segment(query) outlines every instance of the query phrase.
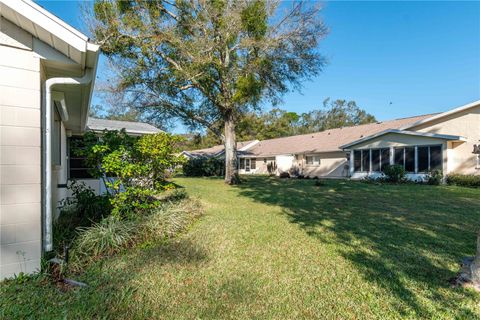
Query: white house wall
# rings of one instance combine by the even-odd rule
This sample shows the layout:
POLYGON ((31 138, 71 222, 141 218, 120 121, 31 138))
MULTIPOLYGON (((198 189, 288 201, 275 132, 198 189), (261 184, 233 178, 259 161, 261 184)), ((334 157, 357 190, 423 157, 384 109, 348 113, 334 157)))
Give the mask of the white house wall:
POLYGON ((12 276, 21 272, 32 272, 40 268, 41 246, 41 114, 40 60, 32 51, 32 36, 26 32, 0 17, 0 199, 0 279, 12 276))
MULTIPOLYGON (((54 212, 54 217, 58 218, 60 211, 59 207, 63 199, 67 197, 68 193, 66 188, 64 187, 67 183, 68 177, 68 168, 67 145, 67 140, 65 127, 63 123, 61 125, 61 156, 60 154, 61 161, 61 165, 54 165, 52 168, 52 212, 54 212)), ((53 146, 54 148, 57 146, 53 146)))

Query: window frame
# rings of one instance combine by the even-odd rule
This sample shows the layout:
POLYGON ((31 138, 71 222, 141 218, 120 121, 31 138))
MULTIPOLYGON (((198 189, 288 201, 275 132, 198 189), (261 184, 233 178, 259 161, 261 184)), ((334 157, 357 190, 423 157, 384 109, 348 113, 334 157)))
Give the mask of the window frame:
POLYGON ((370 150, 372 149, 362 149, 361 162, 361 171, 359 172, 371 172, 371 155, 370 150), (368 167, 368 171, 364 166, 366 163, 368 167), (367 160, 365 156, 365 155, 368 155, 367 160))
POLYGON ((239 170, 245 170, 245 158, 240 158, 239 161, 239 170))
POLYGON ((382 161, 381 154, 381 149, 377 148, 373 149, 369 149, 371 150, 370 154, 371 172, 381 172, 381 159, 382 161), (378 168, 378 170, 374 170, 375 168, 375 158, 377 158, 378 162, 377 164, 378 168), (374 157, 374 152, 378 152, 378 157, 374 157))
POLYGON ((86 158, 84 157, 73 156, 71 149, 72 145, 72 140, 78 139, 79 140, 84 138, 81 136, 73 136, 68 138, 67 139, 67 152, 68 158, 67 165, 68 163, 67 172, 68 180, 96 180, 98 179, 94 177, 87 171, 92 168, 82 167, 74 167, 72 170, 72 160, 82 160, 86 158), (86 173, 86 177, 72 177, 72 171, 82 172, 82 171, 86 173))
POLYGON ((321 162, 321 159, 319 155, 306 155, 305 157, 305 161, 307 166, 320 166, 321 162), (311 158, 311 162, 309 162, 309 158, 311 158))
POLYGON ((52 165, 58 167, 62 166, 62 121, 59 113, 55 107, 54 109, 54 113, 52 129, 52 138, 51 136, 52 142, 52 165))

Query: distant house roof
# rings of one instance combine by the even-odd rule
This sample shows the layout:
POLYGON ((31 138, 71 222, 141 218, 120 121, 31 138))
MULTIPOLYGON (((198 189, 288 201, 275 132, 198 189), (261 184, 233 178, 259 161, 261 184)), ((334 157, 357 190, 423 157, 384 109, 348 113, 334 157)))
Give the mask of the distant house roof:
POLYGON ((409 135, 414 136, 434 138, 446 140, 462 141, 466 141, 466 138, 461 136, 451 135, 440 134, 424 132, 409 131, 405 130, 389 129, 357 140, 347 144, 340 147, 342 149, 347 149, 351 147, 359 144, 373 139, 390 133, 404 135, 409 135))
POLYGON ((266 140, 261 141, 257 144, 245 152, 245 156, 271 156, 285 154, 314 153, 342 151, 341 147, 346 144, 389 129, 397 129, 433 116, 433 114, 429 114, 412 117, 392 120, 361 125, 327 130, 320 132, 266 140))
POLYGON ((106 129, 109 130, 118 130, 125 129, 127 133, 135 135, 150 134, 161 132, 163 131, 149 124, 141 122, 124 121, 101 119, 89 117, 87 125, 87 129, 96 132, 101 132, 106 129))
MULTIPOLYGON (((220 156, 224 151, 224 145, 218 145, 208 148, 189 151, 183 151, 182 153, 188 157, 192 158, 205 157, 211 157, 220 156)), ((251 140, 249 141, 237 142, 237 151, 242 152, 249 149, 257 143, 260 142, 257 140, 251 140)))

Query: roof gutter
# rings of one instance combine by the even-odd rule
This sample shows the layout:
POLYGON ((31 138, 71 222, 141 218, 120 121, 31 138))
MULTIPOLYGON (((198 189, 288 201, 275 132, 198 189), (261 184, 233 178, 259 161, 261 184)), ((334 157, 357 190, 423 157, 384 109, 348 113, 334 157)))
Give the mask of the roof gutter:
POLYGON ((52 204, 52 143, 51 138, 52 116, 52 111, 53 107, 52 100, 52 88, 56 85, 81 85, 90 83, 93 79, 93 69, 86 69, 85 75, 80 78, 51 78, 46 80, 45 91, 46 102, 45 113, 46 124, 45 125, 45 152, 44 156, 45 160, 45 181, 44 190, 45 204, 44 213, 45 211, 44 220, 44 241, 43 245, 46 252, 51 251, 53 247, 52 228, 53 221, 52 204))

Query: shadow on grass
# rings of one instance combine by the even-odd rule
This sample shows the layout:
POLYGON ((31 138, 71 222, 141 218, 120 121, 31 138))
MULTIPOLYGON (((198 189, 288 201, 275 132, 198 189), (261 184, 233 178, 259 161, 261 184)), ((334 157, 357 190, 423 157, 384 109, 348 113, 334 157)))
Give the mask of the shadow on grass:
POLYGON ((139 248, 124 254, 102 260, 87 268, 82 275, 69 275, 77 280, 87 283, 87 288, 74 288, 66 292, 60 290, 44 277, 33 277, 25 283, 16 283, 12 280, 0 286, 0 318, 5 319, 59 319, 63 318, 82 319, 132 319, 155 318, 151 306, 140 306, 136 304, 143 289, 139 284, 139 275, 157 270, 161 267, 170 264, 177 266, 190 266, 195 267, 208 260, 206 251, 187 240, 182 238, 166 243, 157 244, 148 248, 139 248))
MULTIPOLYGON (((456 304, 462 299, 479 299, 472 291, 450 289, 447 295, 439 289, 448 287, 448 279, 456 275, 451 269, 452 264, 456 264, 464 256, 475 254, 475 233, 479 223, 480 211, 477 202, 471 200, 479 197, 479 191, 458 188, 423 186, 419 185, 377 185, 358 182, 328 180, 321 186, 314 186, 314 181, 257 177, 244 178, 244 183, 238 186, 240 194, 262 203, 277 205, 282 207, 290 222, 300 225, 308 235, 315 237, 324 243, 331 243, 340 254, 351 262, 367 281, 375 283, 389 291, 400 302, 395 306, 400 314, 406 313, 405 304, 419 316, 427 317, 432 313, 418 298, 428 299, 440 309, 459 308, 456 304)), ((474 317, 471 310, 466 308, 456 313, 463 317, 474 317)))

